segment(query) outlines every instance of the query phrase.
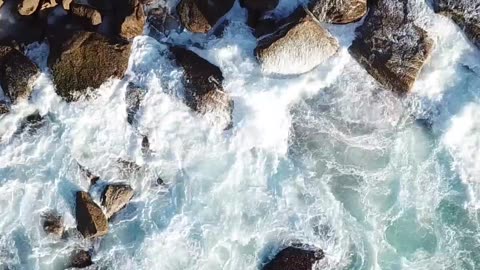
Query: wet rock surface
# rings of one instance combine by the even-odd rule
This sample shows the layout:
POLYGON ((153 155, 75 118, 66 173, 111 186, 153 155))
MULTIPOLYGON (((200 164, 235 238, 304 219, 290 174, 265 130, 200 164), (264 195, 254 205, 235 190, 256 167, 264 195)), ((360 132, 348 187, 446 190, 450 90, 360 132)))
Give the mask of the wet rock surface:
POLYGON ((269 262, 261 270, 312 270, 315 263, 320 260, 324 258, 324 254, 322 250, 318 249, 306 249, 299 246, 291 246, 282 250, 269 262))
POLYGON ((280 22, 272 22, 269 26, 279 30, 269 34, 265 34, 259 38, 258 45, 255 51, 263 71, 268 74, 283 75, 294 75, 308 72, 335 54, 339 47, 338 41, 326 30, 319 25, 313 18, 301 9, 295 12, 288 18, 280 22))
POLYGON ((99 237, 104 235, 108 233, 108 224, 107 219, 101 209, 93 200, 87 192, 80 191, 76 193, 76 212, 77 228, 84 237, 87 238, 99 237))
POLYGON ((442 14, 451 18, 459 27, 463 29, 467 37, 471 40, 473 44, 480 48, 480 2, 477 0, 433 0, 433 5, 435 12, 442 14))
POLYGON ((179 32, 183 29, 179 19, 175 14, 171 12, 166 8, 155 8, 150 10, 147 17, 147 21, 150 27, 150 36, 151 36, 157 39, 163 38, 169 35, 173 32, 179 32))
POLYGON ((104 82, 110 78, 122 78, 127 67, 130 51, 130 44, 122 42, 118 40, 107 38, 97 33, 89 32, 78 32, 68 39, 64 43, 58 44, 51 54, 49 61, 52 71, 57 94, 62 97, 68 102, 76 101, 81 97, 86 95, 89 88, 95 89, 101 86, 104 82))
POLYGON ((0 85, 3 90, 5 95, 9 98, 12 103, 14 103, 19 99, 27 99, 30 95, 32 91, 32 84, 39 74, 39 69, 31 60, 18 50, 8 46, 0 46, 0 85))
POLYGON ((365 20, 364 24, 356 29, 356 38, 349 49, 351 54, 367 71, 376 80, 385 88, 402 93, 409 92, 413 85, 422 68, 432 51, 433 47, 433 41, 428 35, 426 31, 415 25, 409 13, 408 1, 404 0, 400 1, 384 0, 372 5, 371 9, 365 20))
POLYGON ((64 225, 62 216, 60 216, 57 212, 53 211, 48 211, 42 214, 42 224, 44 231, 48 234, 50 234, 60 238, 63 236, 64 230, 64 225))
POLYGON ((23 119, 20 123, 20 125, 16 131, 15 135, 25 134, 30 135, 36 134, 35 133, 48 122, 45 116, 39 115, 41 114, 37 111, 29 115, 23 119))
POLYGON ((127 205, 132 198, 134 194, 134 190, 128 185, 124 184, 113 184, 111 185, 107 185, 102 195, 102 204, 106 209, 106 216, 109 220, 112 217, 127 205))
POLYGON ((196 33, 206 33, 211 30, 224 15, 232 8, 235 1, 233 0, 181 0, 177 7, 177 12, 184 27, 190 31, 196 33))
POLYGON ((214 119, 213 121, 217 123, 221 126, 226 129, 230 128, 232 123, 233 101, 223 89, 223 75, 220 69, 195 53, 182 47, 171 47, 170 50, 174 57, 175 61, 184 71, 184 75, 185 97, 187 105, 195 111, 205 115, 208 115, 214 119))
POLYGON ((360 20, 366 14, 367 10, 367 0, 344 0, 340 1, 336 0, 311 0, 308 6, 313 15, 320 21, 324 22, 340 24, 344 24, 354 22, 360 20))
POLYGON ((140 105, 143 100, 146 93, 143 89, 131 83, 127 86, 125 100, 127 108, 127 122, 132 125, 134 124, 135 120, 135 116, 140 107, 140 105))
POLYGON ((89 266, 93 265, 93 263, 90 252, 83 250, 79 250, 72 252, 72 253, 70 257, 70 263, 67 267, 80 268, 85 268, 89 266))

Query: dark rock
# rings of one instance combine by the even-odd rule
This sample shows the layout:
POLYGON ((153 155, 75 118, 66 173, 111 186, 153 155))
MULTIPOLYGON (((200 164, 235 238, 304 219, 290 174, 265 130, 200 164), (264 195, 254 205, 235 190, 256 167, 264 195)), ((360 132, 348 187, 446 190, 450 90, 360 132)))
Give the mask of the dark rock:
POLYGON ((117 78, 122 78, 127 67, 130 51, 130 44, 107 38, 97 33, 87 32, 78 32, 64 42, 54 44, 49 59, 49 65, 52 69, 53 77, 56 87, 57 94, 62 97, 68 102, 76 101, 79 97, 88 93, 88 88, 97 88, 108 79, 112 77, 117 78))
POLYGON ((158 177, 156 181, 156 184, 159 186, 165 186, 165 184, 164 180, 160 177, 158 177))
POLYGON ((42 225, 44 230, 47 234, 51 234, 61 238, 64 232, 64 228, 63 219, 59 214, 53 211, 49 211, 42 214, 42 225))
POLYGON ((216 66, 189 50, 179 47, 171 47, 170 50, 174 56, 176 63, 183 68, 184 72, 185 100, 188 106, 197 112, 214 118, 213 122, 226 129, 230 129, 232 124, 233 100, 224 92, 222 84, 224 79, 221 70, 216 66))
POLYGON ((246 8, 250 11, 254 11, 261 12, 269 11, 275 9, 279 2, 279 0, 240 0, 240 4, 241 6, 246 8))
POLYGON ((87 192, 80 191, 76 193, 76 212, 77 228, 80 232, 85 238, 99 237, 104 235, 108 233, 108 223, 107 219, 99 206, 95 203, 87 192))
POLYGON ((15 135, 25 133, 29 135, 32 135, 36 133, 38 129, 42 127, 46 124, 46 120, 45 117, 40 115, 38 111, 34 113, 29 115, 24 119, 22 120, 18 129, 16 130, 15 135))
POLYGON ((122 38, 129 39, 142 34, 145 23, 144 3, 138 0, 118 0, 114 1, 98 0, 88 0, 89 5, 101 12, 103 17, 103 22, 99 29, 99 31, 103 34, 111 36, 121 36, 122 38))
POLYGON ((295 12, 289 17, 283 21, 276 24, 281 24, 274 33, 262 36, 259 40, 255 52, 264 72, 268 74, 293 75, 305 73, 313 69, 336 53, 339 47, 338 41, 326 30, 321 27, 311 16, 302 9, 295 12))
POLYGON ((205 33, 212 29, 219 20, 232 8, 235 1, 233 0, 181 0, 177 7, 177 11, 179 15, 181 21, 184 27, 190 31, 196 33, 205 33))
POLYGON ((463 29, 467 37, 471 40, 473 44, 480 48, 480 2, 477 0, 433 0, 433 4, 435 12, 442 14, 451 18, 457 24, 463 29))
POLYGON ((324 254, 322 250, 319 249, 315 250, 304 249, 300 247, 291 247, 286 248, 282 250, 269 262, 261 270, 312 270, 314 264, 318 261, 324 258, 324 254))
POLYGON ((135 120, 135 116, 140 107, 140 105, 144 98, 146 91, 141 88, 137 86, 132 83, 129 83, 127 87, 125 99, 127 108, 127 122, 132 125, 133 125, 135 120))
POLYGON ((141 170, 142 167, 137 164, 134 162, 126 160, 120 159, 118 160, 117 161, 119 165, 120 165, 121 169, 129 173, 137 172, 141 170))
POLYGON ((102 23, 102 17, 99 11, 96 10, 86 5, 77 4, 75 3, 71 3, 70 6, 70 13, 81 20, 82 21, 82 25, 86 25, 88 30, 89 26, 94 26, 98 25, 102 23))
POLYGON ((349 49, 351 54, 367 71, 370 75, 386 88, 403 93, 410 91, 424 64, 430 55, 433 48, 433 40, 429 38, 426 31, 415 25, 411 16, 407 0, 384 0, 372 5, 371 9, 365 20, 364 24, 356 29, 356 38, 349 49))
POLYGON ((182 28, 178 17, 170 13, 167 8, 155 8, 150 10, 147 17, 147 21, 150 27, 150 35, 155 38, 158 39, 168 36, 172 32, 177 31, 175 32, 180 32, 182 28))
POLYGON ((4 114, 7 114, 10 110, 10 108, 6 102, 2 101, 0 101, 0 116, 4 114))
POLYGON ((324 22, 340 24, 344 24, 354 22, 360 20, 366 14, 367 10, 367 0, 344 0, 340 1, 334 0, 311 0, 309 4, 309 9, 316 18, 320 21, 324 22))
POLYGON ((126 206, 132 198, 134 194, 133 190, 130 186, 123 184, 115 184, 111 185, 107 185, 102 195, 102 204, 106 209, 106 215, 108 219, 109 219, 126 206))
POLYGON ((79 168, 82 173, 89 181, 91 185, 95 185, 100 179, 100 177, 96 175, 95 175, 89 170, 80 164, 78 164, 79 168))
POLYGON ((26 16, 31 15, 39 8, 40 4, 40 0, 20 0, 18 6, 18 14, 26 16))
POLYGON ((71 255, 70 262, 71 260, 69 267, 78 268, 85 268, 93 264, 91 257, 91 255, 88 251, 80 250, 76 250, 78 251, 74 251, 71 255))
POLYGON ((0 85, 3 90, 5 95, 9 98, 12 103, 14 103, 19 99, 27 99, 30 95, 32 91, 31 85, 37 77, 39 73, 39 69, 30 59, 14 48, 5 46, 0 46, 0 85))

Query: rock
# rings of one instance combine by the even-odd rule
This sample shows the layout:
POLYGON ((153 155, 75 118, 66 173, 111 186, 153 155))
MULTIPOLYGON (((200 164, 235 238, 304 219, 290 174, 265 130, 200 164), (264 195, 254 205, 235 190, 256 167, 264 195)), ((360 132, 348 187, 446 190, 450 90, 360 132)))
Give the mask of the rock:
POLYGON ((57 213, 53 211, 48 211, 42 214, 42 225, 44 230, 47 234, 51 234, 57 236, 55 237, 61 238, 64 232, 64 229, 63 218, 57 213))
POLYGON ((141 144, 141 150, 143 155, 147 155, 151 153, 150 148, 150 143, 148 137, 149 136, 143 136, 141 144))
POLYGON ((85 268, 93 264, 91 257, 91 254, 87 251, 81 250, 77 250, 72 253, 70 259, 70 265, 67 267, 80 268, 85 268))
POLYGON ((117 18, 120 18, 121 22, 121 26, 120 35, 127 39, 131 39, 135 37, 143 34, 144 25, 146 20, 143 6, 139 1, 128 1, 133 3, 130 10, 130 6, 124 10, 117 11, 117 18), (126 17, 122 20, 124 16, 126 17))
POLYGON ((118 78, 122 78, 127 67, 130 51, 130 45, 117 40, 109 39, 97 33, 87 32, 78 32, 64 42, 54 45, 49 56, 49 66, 51 67, 57 94, 62 97, 68 102, 76 101, 80 97, 88 93, 87 88, 98 88, 103 83, 111 77, 118 78))
POLYGON ((74 3, 71 3, 69 7, 70 11, 70 13, 80 19, 82 23, 80 24, 88 26, 87 27, 91 26, 96 26, 102 23, 102 17, 99 11, 96 10, 88 6, 74 3))
POLYGON ((145 22, 145 17, 143 1, 137 0, 118 0, 114 1, 94 0, 90 0, 88 4, 102 13, 104 22, 99 27, 99 32, 108 36, 121 36, 122 38, 129 39, 142 34, 145 22))
POLYGON ((293 75, 305 73, 313 69, 336 53, 339 47, 338 41, 326 30, 321 27, 311 16, 301 10, 296 12, 281 25, 276 32, 260 38, 255 52, 263 71, 268 74, 285 75, 293 75))
POLYGON ((240 4, 241 6, 246 8, 250 11, 254 11, 261 12, 269 11, 275 9, 279 2, 279 0, 240 0, 240 4))
POLYGON ((79 168, 83 175, 89 180, 90 184, 91 185, 95 185, 100 179, 100 177, 96 175, 95 175, 89 170, 80 164, 78 163, 79 168))
POLYGON ((102 195, 102 204, 106 209, 106 215, 108 219, 109 219, 118 212, 126 206, 132 198, 134 194, 133 190, 130 186, 122 184, 116 184, 112 185, 108 185, 105 189, 102 195))
POLYGON ((145 91, 139 87, 138 87, 131 83, 129 83, 127 87, 125 99, 127 107, 127 122, 132 125, 133 125, 135 120, 135 116, 140 107, 140 105, 143 100, 145 95, 145 91))
POLYGON ((367 10, 367 0, 344 0, 340 1, 336 0, 311 0, 309 4, 309 9, 312 13, 319 21, 338 24, 345 24, 357 21, 361 19, 366 14, 367 10))
POLYGON ((434 0, 433 4, 435 12, 442 14, 451 18, 457 24, 463 29, 467 37, 471 40, 473 44, 480 48, 480 5, 478 0, 458 0, 454 1, 448 0, 434 0))
POLYGON ((31 135, 36 134, 37 130, 44 126, 46 124, 46 120, 45 117, 40 115, 38 111, 34 113, 29 115, 24 119, 21 122, 19 127, 16 131, 14 135, 18 135, 24 133, 31 135))
POLYGON ((181 0, 177 7, 177 11, 179 15, 181 21, 184 27, 188 30, 195 33, 205 33, 212 29, 215 25, 233 6, 235 0, 181 0))
POLYGON ((168 36, 172 32, 177 31, 175 32, 180 32, 182 28, 178 17, 172 14, 165 8, 155 8, 150 10, 147 17, 147 21, 150 27, 150 35, 155 38, 159 39, 168 36))
POLYGON ((221 70, 216 66, 189 50, 179 47, 171 47, 170 49, 178 65, 183 68, 184 72, 185 100, 188 106, 197 112, 206 115, 214 123, 221 127, 228 129, 232 127, 232 115, 234 104, 232 99, 224 92, 222 84, 224 79, 221 70))
POLYGON ((32 15, 38 8, 40 4, 40 0, 20 0, 18 6, 18 12, 20 15, 27 16, 32 15))
POLYGON ((291 247, 286 248, 282 250, 269 262, 261 270, 312 270, 315 263, 320 260, 324 258, 324 254, 322 250, 319 249, 315 250, 310 250, 304 249, 300 247, 291 247))
POLYGON ((408 0, 386 0, 379 1, 372 5, 371 9, 365 20, 364 24, 356 29, 356 37, 349 49, 350 53, 367 71, 370 75, 386 88, 403 93, 410 91, 425 62, 426 62, 433 48, 433 40, 429 38, 427 32, 414 24, 410 17, 408 5, 408 0))
POLYGON ((99 206, 95 203, 87 192, 80 191, 76 193, 76 212, 77 228, 84 237, 87 238, 99 237, 107 234, 109 229, 107 219, 99 206))
POLYGON ((32 91, 31 86, 33 82, 39 75, 39 69, 30 59, 14 48, 6 46, 0 46, 0 85, 3 90, 5 95, 9 98, 12 103, 14 103, 19 99, 27 99, 30 95, 32 91))
POLYGON ((5 101, 0 101, 0 116, 4 114, 7 114, 10 110, 9 106, 8 105, 5 101))

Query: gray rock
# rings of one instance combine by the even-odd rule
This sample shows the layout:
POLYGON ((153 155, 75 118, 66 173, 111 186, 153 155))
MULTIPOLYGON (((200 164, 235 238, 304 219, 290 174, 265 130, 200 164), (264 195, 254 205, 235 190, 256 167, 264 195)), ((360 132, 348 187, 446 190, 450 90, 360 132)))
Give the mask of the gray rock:
POLYGON ((127 122, 132 125, 133 125, 135 120, 135 116, 140 107, 140 105, 143 100, 146 93, 143 89, 137 86, 132 83, 129 83, 127 87, 125 99, 127 108, 127 122))
POLYGON ((106 209, 106 215, 108 219, 109 219, 117 213, 127 205, 132 198, 134 194, 133 190, 130 186, 123 184, 113 184, 111 185, 107 185, 102 195, 102 204, 106 209))
POLYGON ((428 35, 426 31, 415 25, 411 16, 408 6, 408 0, 384 0, 372 5, 371 9, 365 20, 364 24, 356 29, 356 38, 349 49, 351 54, 367 71, 376 80, 385 88, 402 93, 409 92, 412 87, 422 68, 430 55, 433 48, 433 41, 428 35))

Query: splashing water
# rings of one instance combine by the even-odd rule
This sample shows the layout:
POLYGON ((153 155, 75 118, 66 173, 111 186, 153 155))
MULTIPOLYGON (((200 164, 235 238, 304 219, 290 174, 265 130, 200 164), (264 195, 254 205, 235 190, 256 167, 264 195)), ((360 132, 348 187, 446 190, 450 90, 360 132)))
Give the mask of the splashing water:
MULTIPOLYGON (((126 81, 111 80, 100 87, 96 99, 67 104, 56 95, 46 65, 46 44, 31 46, 26 53, 45 69, 37 81, 31 103, 14 105, 12 112, 0 118, 0 268, 5 269, 60 269, 73 247, 88 244, 74 239, 58 241, 44 235, 40 222, 41 214, 47 209, 55 209, 64 216, 67 227, 75 227, 73 206, 75 190, 88 190, 89 184, 79 171, 77 162, 100 174, 100 187, 107 182, 128 182, 136 191, 133 201, 111 222, 109 235, 95 243, 94 262, 101 269, 154 269, 171 270, 194 269, 256 269, 282 245, 299 240, 322 248, 326 255, 317 269, 480 269, 480 223, 478 209, 480 205, 480 156, 479 123, 480 54, 451 21, 434 13, 423 1, 418 1, 419 23, 436 40, 436 48, 414 87, 414 94, 404 99, 381 89, 350 56, 347 49, 359 24, 326 26, 340 42, 342 48, 334 57, 307 74, 291 78, 270 78, 263 75, 252 54, 256 41, 245 24, 245 12, 236 4, 229 16, 232 21, 221 39, 210 37, 203 39, 182 33, 173 38, 178 42, 201 44, 203 48, 195 51, 222 69, 225 78, 224 87, 235 101, 234 129, 222 132, 182 103, 181 71, 170 63, 166 46, 146 36, 137 37, 134 42, 127 76, 148 90, 137 116, 135 128, 128 124, 125 100, 126 81), (46 117, 46 123, 34 133, 17 135, 15 131, 22 119, 36 110, 46 117), (143 167, 135 176, 122 174, 116 162, 120 159, 132 161, 143 167), (151 155, 142 154, 141 143, 143 135, 149 136, 151 155), (166 182, 163 186, 155 182, 159 176, 166 182)), ((280 12, 291 10, 297 2, 284 0, 279 5, 280 12)), ((98 202, 100 191, 94 189, 92 193, 98 202)))

